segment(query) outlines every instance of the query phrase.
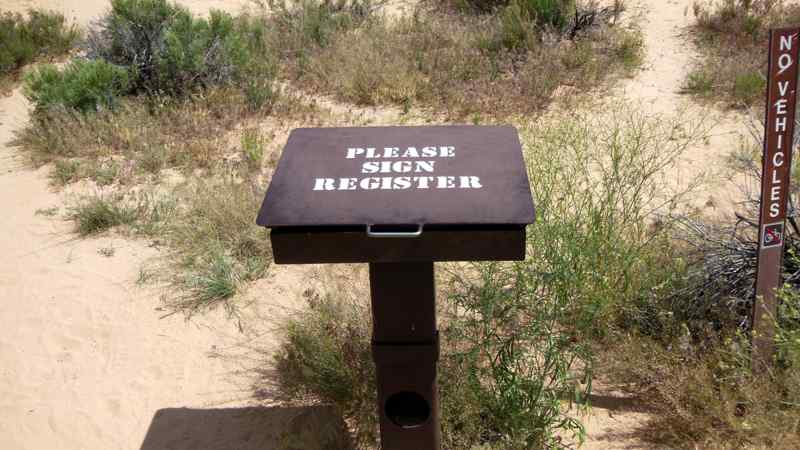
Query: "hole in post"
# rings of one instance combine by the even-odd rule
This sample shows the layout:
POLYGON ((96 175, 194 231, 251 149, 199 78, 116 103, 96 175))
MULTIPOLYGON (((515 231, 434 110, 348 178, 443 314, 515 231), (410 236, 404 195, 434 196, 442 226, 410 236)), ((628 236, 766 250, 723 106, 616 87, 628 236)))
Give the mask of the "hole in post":
POLYGON ((428 420, 430 413, 430 407, 427 401, 420 395, 414 392, 403 391, 391 395, 387 400, 385 406, 385 412, 388 418, 396 425, 403 428, 413 428, 421 425, 428 420))

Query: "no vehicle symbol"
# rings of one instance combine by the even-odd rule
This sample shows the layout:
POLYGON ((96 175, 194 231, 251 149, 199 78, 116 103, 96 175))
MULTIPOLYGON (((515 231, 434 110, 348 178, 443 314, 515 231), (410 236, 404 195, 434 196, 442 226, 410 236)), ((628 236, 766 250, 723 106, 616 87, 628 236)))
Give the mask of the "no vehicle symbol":
POLYGON ((762 234, 762 243, 761 247, 766 248, 780 246, 783 244, 784 223, 773 223, 764 225, 764 230, 762 234))

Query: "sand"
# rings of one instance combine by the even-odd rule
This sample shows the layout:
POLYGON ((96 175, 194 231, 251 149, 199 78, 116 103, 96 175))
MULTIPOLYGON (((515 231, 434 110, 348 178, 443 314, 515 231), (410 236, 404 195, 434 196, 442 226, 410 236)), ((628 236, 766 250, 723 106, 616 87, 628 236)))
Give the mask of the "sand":
MULTIPOLYGON (((27 450, 61 449, 76 450, 223 448, 221 441, 233 448, 278 448, 284 431, 299 433, 321 428, 326 411, 255 407, 239 361, 216 356, 235 353, 250 344, 271 345, 270 329, 247 328, 243 333, 218 310, 188 322, 176 315, 163 318, 158 292, 135 285, 140 267, 158 253, 144 242, 129 240, 112 234, 90 239, 76 239, 66 221, 36 213, 40 209, 63 206, 65 194, 52 191, 47 185, 46 169, 32 170, 22 167, 16 151, 7 145, 14 131, 27 121, 28 106, 18 89, 0 100, 0 249, 0 299, 0 325, 0 449, 27 450), (113 257, 100 255, 99 248, 114 248, 113 257)), ((744 117, 697 105, 678 91, 694 55, 683 30, 691 21, 691 0, 670 1, 650 0, 641 2, 647 51, 646 68, 632 79, 620 81, 615 95, 643 104, 647 110, 662 114, 687 110, 718 123, 708 144, 691 149, 675 178, 690 177, 705 167, 717 166, 737 143, 744 117)), ((645 448, 635 436, 648 415, 631 406, 631 401, 612 389, 601 388, 595 395, 595 408, 586 420, 589 439, 583 449, 620 449, 645 448)), ((270 316, 282 308, 300 304, 301 295, 315 272, 314 268, 276 267, 247 294, 256 304, 248 314, 270 316)), ((3 0, 2 9, 21 11, 33 6, 59 10, 83 26, 107 9, 107 0, 3 0)), ((196 13, 214 7, 237 11, 246 1, 186 1, 196 13)), ((717 185, 697 197, 698 204, 721 204, 729 186, 717 185)), ((312 449, 315 444, 304 441, 297 448, 312 449)))
MULTIPOLYGON (((60 12, 69 20, 84 27, 93 22, 109 9, 110 0, 5 0, 0 3, 0 10, 22 13, 31 8, 44 9, 60 12)), ((234 13, 254 3, 248 0, 186 0, 177 2, 184 5, 191 11, 198 14, 205 14, 212 9, 224 10, 234 13)))

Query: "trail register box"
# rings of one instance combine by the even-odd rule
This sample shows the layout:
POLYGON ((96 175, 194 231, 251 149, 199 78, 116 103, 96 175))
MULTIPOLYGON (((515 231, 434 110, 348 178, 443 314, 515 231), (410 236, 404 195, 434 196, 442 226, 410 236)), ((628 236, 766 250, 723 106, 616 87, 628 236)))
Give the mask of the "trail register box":
POLYGON ((433 126, 425 127, 308 128, 293 130, 282 153, 256 222, 270 229, 275 263, 369 263, 373 318, 373 358, 376 364, 382 449, 387 450, 430 450, 439 449, 439 424, 436 385, 436 364, 439 349, 435 313, 433 261, 520 260, 525 258, 525 227, 534 221, 534 207, 518 134, 513 127, 491 126, 433 126))

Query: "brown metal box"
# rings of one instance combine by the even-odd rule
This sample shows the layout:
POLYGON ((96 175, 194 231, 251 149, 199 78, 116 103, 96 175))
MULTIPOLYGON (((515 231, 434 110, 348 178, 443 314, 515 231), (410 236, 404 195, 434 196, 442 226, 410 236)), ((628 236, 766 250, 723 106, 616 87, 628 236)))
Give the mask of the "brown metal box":
POLYGON ((283 151, 256 222, 272 229, 271 238, 275 262, 288 264, 323 263, 450 261, 471 260, 520 260, 525 256, 525 226, 535 219, 528 178, 516 129, 506 126, 426 126, 422 127, 306 128, 293 130, 283 151))

